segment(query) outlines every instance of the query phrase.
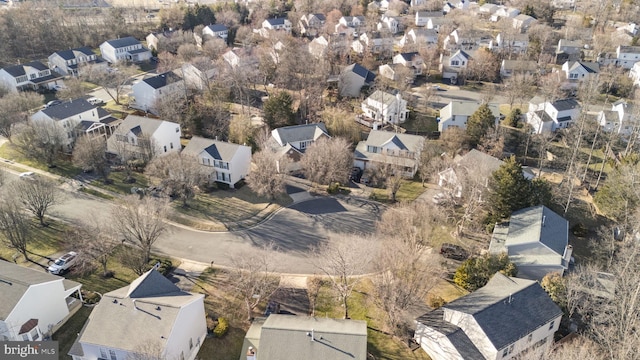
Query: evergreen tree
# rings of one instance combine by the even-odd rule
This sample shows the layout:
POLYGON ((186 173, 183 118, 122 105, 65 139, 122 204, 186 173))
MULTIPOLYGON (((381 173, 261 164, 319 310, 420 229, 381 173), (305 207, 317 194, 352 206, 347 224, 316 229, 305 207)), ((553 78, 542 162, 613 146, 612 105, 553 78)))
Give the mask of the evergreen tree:
POLYGON ((275 95, 271 96, 265 101, 263 106, 264 114, 264 119, 266 123, 271 129, 294 124, 294 114, 292 107, 293 100, 291 96, 288 92, 283 91, 275 95))
POLYGON ((470 116, 467 122, 466 129, 467 134, 469 137, 471 145, 474 147, 478 145, 482 137, 485 136, 488 130, 495 125, 495 117, 487 104, 483 104, 470 116))
POLYGON ((507 276, 517 276, 517 267, 509 259, 507 253, 503 253, 499 255, 485 255, 481 257, 472 258, 464 261, 456 271, 454 275, 454 282, 458 285, 469 291, 474 291, 486 285, 489 280, 496 272, 500 272, 507 276))

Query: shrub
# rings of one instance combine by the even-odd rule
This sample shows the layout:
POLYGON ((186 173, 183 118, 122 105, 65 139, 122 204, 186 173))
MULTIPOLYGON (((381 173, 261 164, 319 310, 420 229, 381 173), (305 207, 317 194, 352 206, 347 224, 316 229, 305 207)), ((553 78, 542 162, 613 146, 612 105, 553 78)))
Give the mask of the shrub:
POLYGON ((330 194, 336 194, 340 192, 340 184, 336 182, 329 184, 329 186, 327 188, 327 192, 330 194))
POLYGON ((587 236, 588 230, 585 226, 580 223, 577 223, 572 229, 572 233, 577 237, 583 237, 587 236))
POLYGON ((428 301, 429 301, 429 306, 433 308, 433 309, 437 309, 445 305, 447 303, 446 302, 442 297, 438 296, 431 296, 428 301))
POLYGON ((85 304, 95 304, 99 302, 101 298, 101 297, 98 293, 91 291, 92 292, 86 291, 81 291, 83 299, 85 304))
POLYGON ((229 326, 228 321, 225 319, 227 318, 219 317, 217 326, 214 329, 214 335, 219 338, 223 336, 228 332, 229 326))

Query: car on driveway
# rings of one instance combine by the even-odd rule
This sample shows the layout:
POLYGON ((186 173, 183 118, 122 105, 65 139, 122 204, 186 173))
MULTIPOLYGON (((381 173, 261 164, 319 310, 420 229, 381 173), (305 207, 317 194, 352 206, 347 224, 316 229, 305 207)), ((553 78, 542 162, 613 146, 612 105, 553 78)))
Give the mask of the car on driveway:
POLYGON ((19 178, 23 180, 34 180, 35 174, 35 173, 30 171, 28 172, 24 172, 19 174, 19 178))
POLYGON ((45 108, 47 108, 61 104, 63 102, 60 100, 51 100, 53 101, 49 101, 45 106, 45 108))
POLYGON ((68 252, 56 260, 55 260, 53 264, 49 266, 47 270, 52 274, 58 275, 63 273, 67 271, 74 266, 77 260, 77 252, 68 252))

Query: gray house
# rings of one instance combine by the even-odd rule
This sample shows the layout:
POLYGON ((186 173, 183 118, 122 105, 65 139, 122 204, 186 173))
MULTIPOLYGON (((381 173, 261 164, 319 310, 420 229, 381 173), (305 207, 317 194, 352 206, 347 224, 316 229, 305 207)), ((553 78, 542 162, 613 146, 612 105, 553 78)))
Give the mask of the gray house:
POLYGON ((91 48, 87 47, 82 47, 74 49, 58 51, 48 57, 48 62, 49 68, 65 76, 79 76, 80 72, 79 70, 82 65, 101 65, 106 71, 107 64, 103 59, 95 54, 91 48))
POLYGON ((556 272, 562 275, 569 265, 572 253, 572 246, 568 244, 568 232, 569 226, 568 221, 543 205, 519 210, 512 214, 508 225, 497 225, 494 230, 489 250, 491 254, 507 253, 510 259, 518 267, 518 277, 535 280, 541 280, 547 273, 556 272))
POLYGON ((355 63, 344 68, 339 77, 339 81, 338 86, 340 95, 343 96, 356 97, 360 95, 360 92, 363 86, 372 84, 375 78, 375 74, 358 64, 355 63))
POLYGON ((367 326, 365 321, 298 316, 271 314, 266 319, 260 318, 255 320, 246 334, 240 360, 334 360, 367 360, 367 326))

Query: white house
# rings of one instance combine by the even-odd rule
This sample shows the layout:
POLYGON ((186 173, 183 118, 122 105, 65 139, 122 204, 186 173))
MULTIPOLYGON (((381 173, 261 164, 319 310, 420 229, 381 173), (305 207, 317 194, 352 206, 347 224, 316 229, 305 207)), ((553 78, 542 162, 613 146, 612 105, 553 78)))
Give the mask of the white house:
POLYGON ((470 2, 467 0, 448 0, 450 1, 446 1, 443 7, 443 11, 444 13, 448 13, 454 9, 465 10, 469 9, 470 2))
POLYGON ((518 272, 517 277, 540 281, 547 273, 557 273, 561 275, 568 269, 572 253, 572 246, 568 244, 568 237, 569 225, 568 221, 545 206, 542 205, 523 209, 512 213, 508 225, 497 225, 494 231, 490 245, 489 252, 493 254, 507 253, 511 261, 517 266, 518 272))
POLYGON ((411 29, 403 35, 399 42, 400 47, 403 47, 411 45, 415 45, 417 49, 421 49, 436 45, 438 40, 438 32, 433 29, 411 29))
POLYGON ((499 6, 490 19, 495 22, 500 20, 502 18, 514 18, 520 14, 520 10, 516 8, 513 7, 499 6))
POLYGON ((426 27, 432 29, 434 28, 434 24, 433 20, 436 19, 441 20, 443 17, 443 13, 440 11, 417 11, 415 15, 415 25, 421 27, 426 27), (428 26, 431 21, 431 27, 428 26))
POLYGON ((515 74, 520 74, 531 75, 537 72, 538 66, 536 61, 530 60, 504 60, 501 62, 500 73, 501 78, 507 78, 512 76, 515 74))
POLYGON ((359 142, 354 153, 354 166, 364 170, 371 168, 376 168, 382 165, 390 165, 396 167, 404 177, 409 178, 415 176, 418 166, 418 160, 425 143, 425 138, 421 136, 377 130, 372 130, 369 134, 366 141, 359 142))
POLYGON ((216 37, 220 38, 226 41, 228 37, 228 29, 225 25, 221 24, 212 24, 203 28, 202 32, 203 36, 207 35, 215 38, 216 37))
POLYGON ((135 280, 129 285, 102 295, 102 299, 93 310, 88 320, 68 354, 75 360, 94 360, 99 359, 122 360, 134 358, 153 358, 194 360, 207 334, 203 294, 184 292, 153 268, 135 280))
POLYGON ((552 7, 559 9, 571 9, 575 7, 575 4, 576 0, 551 0, 551 2, 550 3, 552 7))
POLYGON ((536 19, 528 15, 523 14, 519 14, 512 19, 513 28, 523 33, 527 31, 531 26, 537 23, 536 19))
POLYGON ((185 86, 190 89, 202 90, 209 89, 213 80, 218 73, 214 63, 212 60, 203 57, 198 61, 183 64, 181 71, 181 75, 185 86))
POLYGON ((373 54, 389 54, 393 51, 394 39, 389 36, 385 36, 379 32, 366 32, 359 36, 359 41, 354 41, 352 48, 355 52, 360 53, 367 51, 373 54))
MULTIPOLYGON (((440 117, 438 123, 438 131, 443 132, 452 127, 456 127, 462 129, 466 129, 466 125, 469 117, 478 110, 481 105, 481 103, 473 101, 454 100, 440 110, 440 117)), ((495 117, 495 125, 499 124, 500 116, 499 107, 495 104, 488 104, 490 110, 495 117)))
POLYGON ((112 134, 118 122, 109 112, 102 108, 91 104, 83 98, 71 99, 50 107, 40 110, 31 116, 31 121, 45 123, 56 127, 64 141, 65 150, 71 150, 76 139, 80 136, 86 135, 95 136, 108 136, 112 134))
POLYGON ((599 63, 594 62, 570 61, 566 61, 562 66, 562 70, 567 80, 571 81, 580 82, 595 77, 599 74, 599 63))
POLYGON ((495 41, 490 42, 489 49, 497 51, 503 51, 507 53, 516 54, 522 54, 526 53, 529 46, 529 39, 527 34, 507 34, 500 32, 496 37, 495 41))
POLYGON ((484 287, 444 305, 440 308, 425 314, 416 319, 417 326, 414 338, 431 359, 446 360, 492 360, 513 359, 527 350, 544 346, 550 347, 554 340, 554 333, 558 330, 562 316, 562 311, 550 298, 540 285, 535 281, 506 276, 497 272, 484 287))
POLYGON ((239 360, 367 360, 367 323, 361 320, 337 319, 322 317, 295 316, 276 314, 272 314, 265 318, 258 318, 254 320, 245 337, 239 360))
POLYGON ((357 31, 361 29, 365 24, 365 17, 363 16, 345 16, 341 17, 337 26, 342 25, 346 27, 352 28, 356 30, 357 31))
MULTIPOLYGON (((152 51, 160 52, 160 48, 167 46, 170 42, 171 44, 173 36, 179 34, 183 34, 183 32, 179 30, 165 30, 157 32, 152 32, 145 38, 148 49, 152 51)), ((202 38, 194 34, 194 39, 200 42, 197 44, 201 45, 202 38)))
POLYGON ((634 104, 628 102, 623 99, 613 102, 611 110, 603 110, 598 115, 598 122, 604 131, 630 136, 639 123, 638 116, 639 115, 637 109, 634 104))
POLYGON ((345 96, 356 97, 360 95, 360 92, 363 86, 372 84, 375 78, 375 74, 355 62, 354 64, 348 66, 343 69, 339 77, 339 92, 341 96, 345 96))
POLYGON ((76 77, 80 75, 81 66, 86 65, 97 65, 104 66, 105 71, 108 65, 102 58, 97 56, 88 46, 74 49, 55 52, 48 57, 48 62, 49 68, 56 72, 66 76, 72 76, 76 77))
POLYGON ((616 56, 617 58, 616 65, 624 68, 625 69, 631 69, 636 62, 640 61, 640 46, 618 46, 616 50, 616 56))
POLYGON ((136 39, 132 37, 126 37, 118 39, 110 40, 104 42, 99 46, 102 58, 112 64, 122 61, 141 62, 149 60, 152 56, 151 52, 146 48, 136 39))
POLYGON ((629 77, 632 79, 635 86, 640 86, 640 61, 639 61, 634 64, 630 70, 629 77))
POLYGON ((0 69, 0 86, 4 87, 13 92, 27 90, 48 89, 52 89, 57 85, 63 85, 62 76, 38 61, 35 61, 24 64, 10 66, 0 69))
POLYGON ((247 146, 221 141, 194 136, 182 151, 183 154, 191 155, 196 158, 199 164, 206 168, 210 180, 228 184, 232 189, 238 181, 246 178, 250 171, 251 159, 251 148, 247 146))
POLYGON ((471 60, 471 56, 464 51, 458 49, 454 54, 450 56, 446 56, 441 53, 439 68, 441 72, 443 79, 450 80, 453 84, 461 76, 463 76, 471 60))
POLYGON ((398 33, 400 24, 397 18, 391 16, 383 15, 382 14, 381 20, 377 25, 378 32, 379 31, 387 31, 392 34, 394 34, 398 33))
POLYGON ((406 121, 408 113, 406 100, 402 99, 400 92, 394 95, 377 89, 373 94, 369 96, 366 100, 361 103, 361 108, 365 117, 372 120, 372 127, 375 129, 388 123, 398 125, 406 121))
POLYGON ((131 157, 144 159, 163 155, 172 152, 176 152, 181 150, 180 138, 181 134, 180 124, 159 119, 155 119, 133 115, 128 115, 109 138, 107 142, 107 151, 124 159, 131 157))
POLYGON ((330 138, 325 126, 324 123, 317 123, 313 124, 308 124, 282 127, 272 130, 271 137, 276 143, 278 148, 291 148, 299 153, 304 153, 309 146, 320 138, 325 137, 330 138))
POLYGON ((245 68, 250 69, 258 66, 259 62, 258 58, 251 47, 246 47, 242 48, 234 48, 230 49, 221 56, 232 68, 245 68))
POLYGON ((135 100, 129 106, 144 111, 150 112, 157 115, 158 113, 159 102, 174 97, 185 96, 185 84, 183 79, 172 71, 161 74, 144 79, 134 84, 132 87, 133 96, 135 100))
POLYGON ((23 267, 0 259, 0 342, 9 341, 35 341, 42 340, 46 336, 50 336, 61 326, 81 307, 82 297, 80 293, 81 284, 73 281, 38 270, 23 267))
POLYGON ((533 128, 536 133, 550 132, 569 127, 578 117, 580 113, 580 106, 577 100, 570 98, 557 100, 553 102, 545 101, 539 97, 535 97, 530 101, 526 117, 527 121, 533 128))
POLYGON ((422 75, 424 66, 424 61, 420 54, 416 52, 407 52, 398 54, 393 57, 393 64, 400 64, 412 70, 413 74, 417 76, 422 75))
POLYGON ((300 32, 302 35, 309 36, 316 36, 324 27, 326 22, 326 18, 324 14, 320 13, 312 13, 310 14, 306 14, 302 16, 299 22, 300 32))
POLYGON ((291 32, 292 24, 288 19, 284 18, 269 18, 271 19, 267 19, 262 22, 262 28, 266 30, 281 30, 287 32, 285 33, 289 33, 291 32))

